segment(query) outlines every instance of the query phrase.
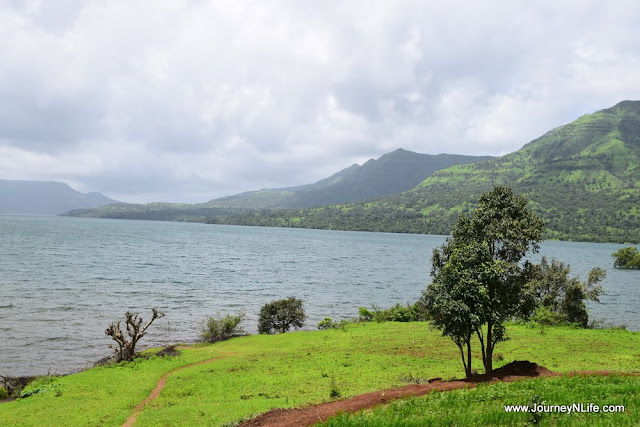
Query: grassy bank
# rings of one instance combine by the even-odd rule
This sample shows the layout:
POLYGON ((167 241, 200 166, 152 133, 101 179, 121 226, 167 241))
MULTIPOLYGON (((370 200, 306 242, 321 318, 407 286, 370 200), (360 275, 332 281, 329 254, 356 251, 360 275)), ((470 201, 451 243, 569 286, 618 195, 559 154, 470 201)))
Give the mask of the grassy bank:
POLYGON ((323 426, 349 427, 354 426, 430 426, 450 425, 471 426, 512 426, 516 425, 567 426, 583 425, 594 426, 640 426, 640 377, 615 375, 607 376, 576 375, 551 378, 540 378, 509 383, 481 384, 475 389, 435 393, 422 397, 396 401, 390 404, 354 414, 342 414, 326 422, 323 426), (503 408, 507 405, 519 405, 547 409, 556 412, 508 412, 503 408), (551 408, 552 404, 570 406, 574 404, 583 404, 569 412, 551 408), (605 404, 608 411, 617 410, 609 407, 621 405, 625 411, 605 412, 605 404), (594 411, 590 403, 598 406, 598 412, 594 411))
MULTIPOLYGON (((70 376, 52 379, 41 385, 31 397, 0 405, 0 425, 121 425, 131 413, 134 407, 146 398, 163 374, 178 367, 214 358, 218 359, 206 364, 190 367, 170 375, 163 393, 141 413, 136 425, 221 425, 278 407, 293 407, 330 400, 331 394, 346 397, 370 391, 404 385, 409 381, 439 377, 448 379, 464 375, 456 346, 422 323, 352 324, 344 330, 333 330, 289 333, 275 336, 248 336, 214 344, 184 348, 181 356, 166 358, 155 357, 117 366, 96 368, 70 376)), ((510 340, 498 346, 496 352, 503 356, 496 367, 511 361, 527 359, 558 372, 578 370, 607 370, 631 372, 640 370, 640 333, 617 330, 587 330, 564 327, 542 329, 512 324, 509 328, 510 340)), ((475 369, 481 370, 477 355, 475 369)))

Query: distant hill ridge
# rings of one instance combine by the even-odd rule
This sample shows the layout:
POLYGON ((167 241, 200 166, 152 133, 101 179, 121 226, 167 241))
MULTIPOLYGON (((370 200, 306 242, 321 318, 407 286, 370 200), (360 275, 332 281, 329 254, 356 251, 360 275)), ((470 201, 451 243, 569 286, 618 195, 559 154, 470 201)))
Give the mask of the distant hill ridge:
MULTIPOLYGON (((480 162, 455 165, 436 171, 410 190, 363 201, 305 208, 294 208, 239 212, 233 209, 209 213, 203 208, 195 216, 184 210, 165 210, 163 219, 204 221, 208 223, 414 233, 448 234, 460 214, 471 212, 480 194, 498 185, 508 185, 517 193, 527 197, 532 208, 548 222, 547 237, 567 240, 640 243, 640 101, 623 101, 610 108, 585 115, 572 122, 554 129, 525 145, 519 150, 501 157, 480 162)), ((363 166, 340 172, 322 183, 322 188, 310 186, 287 193, 276 205, 295 202, 291 193, 301 198, 308 192, 339 188, 340 184, 348 181, 354 172, 366 171, 368 162, 363 166)), ((108 216, 104 208, 87 213, 92 216, 108 216)), ((125 217, 131 214, 121 210, 118 215, 125 217)))
POLYGON ((210 206, 261 209, 270 208, 301 208, 333 204, 340 204, 364 200, 385 195, 397 193, 411 189, 438 170, 457 164, 467 164, 491 159, 491 156, 473 156, 442 154, 437 155, 421 154, 402 149, 398 149, 377 159, 370 159, 361 166, 355 164, 331 176, 313 184, 294 187, 261 190, 242 193, 237 195, 213 200, 206 203, 210 206))
POLYGON ((33 214, 39 214, 56 215, 73 209, 88 208, 94 208, 119 202, 96 192, 82 193, 73 189, 65 183, 48 181, 6 180, 0 180, 0 213, 33 214))
POLYGON ((353 230, 448 234, 459 215, 472 210, 480 194, 498 185, 509 185, 517 193, 525 195, 530 201, 531 207, 547 221, 548 229, 546 237, 579 241, 640 242, 640 101, 623 101, 610 108, 583 116, 572 122, 554 129, 525 145, 522 149, 504 156, 478 163, 452 166, 436 172, 414 188, 405 192, 381 197, 376 200, 339 206, 329 206, 313 209, 248 214, 208 219, 212 223, 225 223, 353 230))
POLYGON ((64 214, 71 216, 102 217, 107 218, 194 221, 205 221, 210 217, 241 215, 249 214, 254 210, 296 208, 366 200, 377 196, 406 190, 412 188, 437 170, 455 164, 475 162, 494 158, 490 156, 471 156, 442 154, 436 155, 420 154, 402 149, 398 149, 377 159, 370 159, 361 166, 355 164, 313 184, 273 189, 250 191, 198 204, 170 203, 126 204, 109 205, 96 209, 76 209, 64 214))

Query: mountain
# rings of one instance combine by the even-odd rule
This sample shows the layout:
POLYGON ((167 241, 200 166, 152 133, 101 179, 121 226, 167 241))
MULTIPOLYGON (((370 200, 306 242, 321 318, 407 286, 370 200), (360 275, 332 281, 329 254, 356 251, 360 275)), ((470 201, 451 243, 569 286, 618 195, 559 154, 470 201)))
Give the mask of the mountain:
MULTIPOLYGON (((274 209, 257 211, 220 208, 216 211, 200 208, 197 216, 184 210, 164 210, 160 218, 202 221, 210 223, 412 233, 448 234, 460 214, 472 212, 479 195, 498 185, 509 185, 516 193, 526 196, 532 209, 546 220, 548 229, 545 237, 566 240, 632 243, 640 243, 640 101, 624 101, 612 107, 583 116, 572 122, 552 130, 530 142, 514 153, 477 163, 456 165, 437 171, 413 188, 406 191, 363 201, 305 208, 274 209)), ((360 167, 353 167, 321 183, 325 187, 305 188, 301 193, 334 188, 341 182, 347 182, 352 173, 364 170, 368 162, 360 167)), ((90 216, 131 217, 127 212, 109 213, 102 209, 90 212, 90 216)), ((289 194, 289 201, 274 203, 275 207, 296 200, 289 194)), ((143 208, 139 208, 137 217, 144 218, 143 208)))
POLYGON ((211 218, 209 222, 254 225, 280 225, 300 227, 443 234, 448 234, 460 213, 470 212, 481 193, 488 191, 496 185, 508 185, 517 193, 528 197, 532 208, 546 220, 548 227, 547 238, 587 241, 640 242, 640 101, 623 101, 613 107, 583 116, 568 124, 552 130, 532 141, 516 152, 480 163, 453 166, 436 172, 411 190, 361 203, 301 210, 246 214, 229 217, 211 218))
POLYGON ((82 193, 74 190, 65 183, 44 181, 0 180, 0 213, 41 214, 47 214, 54 215, 74 209, 85 208, 94 208, 118 202, 98 193, 82 193))
POLYGON ((273 209, 296 208, 357 201, 410 189, 438 170, 451 165, 481 161, 492 158, 488 156, 472 156, 441 154, 437 155, 420 154, 401 149, 381 156, 378 160, 371 159, 361 166, 355 164, 313 184, 291 187, 251 191, 198 204, 155 203, 145 204, 122 204, 106 206, 96 209, 77 209, 64 214, 69 216, 188 221, 205 221, 210 217, 246 215, 257 209, 273 209))
POLYGON ((491 159, 491 156, 471 156, 442 154, 436 155, 420 154, 402 149, 398 149, 377 159, 370 159, 361 166, 355 164, 329 177, 310 185, 275 189, 267 189, 242 193, 237 195, 208 201, 208 206, 262 209, 269 208, 301 208, 324 205, 348 203, 401 192, 411 189, 438 170, 454 165, 472 163, 491 159))

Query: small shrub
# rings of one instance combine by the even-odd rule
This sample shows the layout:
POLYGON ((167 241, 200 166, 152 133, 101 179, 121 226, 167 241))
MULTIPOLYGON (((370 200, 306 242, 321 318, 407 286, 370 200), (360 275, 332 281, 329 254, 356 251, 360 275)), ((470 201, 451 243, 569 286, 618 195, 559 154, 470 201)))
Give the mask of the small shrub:
POLYGON ((627 329, 627 325, 625 324, 619 324, 617 325, 613 324, 609 324, 607 328, 607 329, 614 330, 621 330, 626 331, 627 329))
POLYGON ((214 316, 209 316, 203 323, 200 336, 200 341, 212 343, 218 341, 245 334, 245 331, 239 326, 245 317, 245 313, 240 313, 236 315, 227 314, 222 318, 219 313, 214 316))
POLYGON ((537 324, 544 326, 550 326, 566 324, 567 322, 566 315, 557 311, 553 311, 545 307, 539 307, 535 312, 532 318, 537 324))
POLYGON ((400 305, 402 304, 398 304, 390 309, 390 315, 391 321, 400 322, 406 322, 415 321, 417 318, 417 314, 415 311, 413 306, 408 304, 405 306, 400 305))
POLYGON ((326 317, 318 323, 317 328, 321 330, 334 329, 346 330, 346 326, 358 320, 356 319, 341 319, 339 322, 335 321, 328 317, 326 317))
POLYGON ((323 330, 330 329, 334 328, 334 324, 333 320, 329 317, 326 317, 316 325, 319 330, 323 330))
POLYGON ((416 377, 411 373, 407 373, 409 374, 401 374, 399 378, 399 381, 410 384, 425 384, 429 383, 429 380, 425 378, 416 377))
POLYGON ((377 322, 385 322, 389 321, 400 322, 406 322, 423 320, 423 317, 418 309, 416 305, 406 304, 405 306, 399 303, 388 309, 381 309, 375 306, 373 308, 373 313, 369 312, 373 320, 377 322))
POLYGON ((374 313, 364 307, 359 307, 359 321, 364 322, 369 322, 373 320, 374 318, 374 313))
POLYGON ((330 383, 330 390, 329 397, 332 398, 337 398, 341 397, 341 394, 339 390, 336 382, 335 377, 332 377, 330 383))
POLYGON ((28 384, 20 393, 20 397, 24 398, 32 396, 49 392, 55 392, 56 397, 61 395, 60 384, 56 382, 56 377, 50 376, 44 376, 37 378, 28 384))
POLYGON ((9 393, 8 392, 4 387, 0 386, 0 400, 3 400, 8 398, 9 397, 9 393))
POLYGON ((640 269, 640 255, 636 247, 625 247, 627 248, 622 248, 611 255, 614 257, 614 267, 624 269, 640 269))
POLYGON ((333 327, 336 329, 346 330, 346 326, 353 323, 355 321, 352 319, 340 319, 342 320, 338 323, 334 322, 334 323, 333 327))
POLYGON ((265 333, 270 334, 288 332, 292 326, 297 329, 302 327, 307 316, 303 308, 302 301, 293 297, 289 298, 270 302, 262 307, 260 313, 258 323, 258 332, 262 334, 265 333))

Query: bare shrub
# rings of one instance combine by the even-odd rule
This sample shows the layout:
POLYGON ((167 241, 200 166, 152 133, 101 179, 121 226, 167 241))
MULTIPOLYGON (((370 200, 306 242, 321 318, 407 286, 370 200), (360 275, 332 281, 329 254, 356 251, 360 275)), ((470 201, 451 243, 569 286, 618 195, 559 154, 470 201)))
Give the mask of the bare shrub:
POLYGON ((152 308, 152 318, 142 327, 143 319, 136 314, 128 312, 125 314, 126 334, 120 328, 120 322, 114 322, 105 330, 105 334, 109 336, 117 343, 117 347, 109 346, 115 351, 115 355, 111 358, 116 362, 125 361, 130 361, 134 359, 135 355, 135 347, 137 343, 144 335, 148 327, 152 324, 154 320, 164 317, 164 313, 160 312, 156 308, 152 308))

